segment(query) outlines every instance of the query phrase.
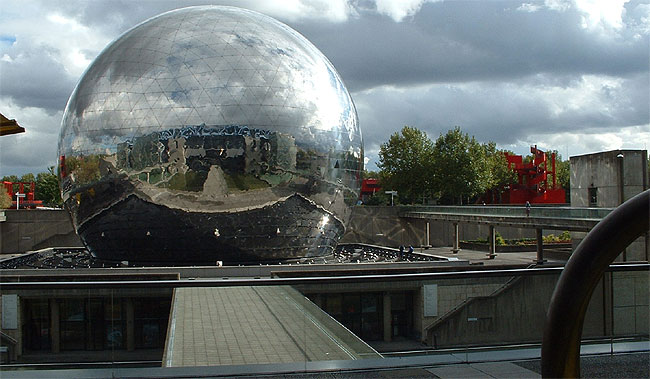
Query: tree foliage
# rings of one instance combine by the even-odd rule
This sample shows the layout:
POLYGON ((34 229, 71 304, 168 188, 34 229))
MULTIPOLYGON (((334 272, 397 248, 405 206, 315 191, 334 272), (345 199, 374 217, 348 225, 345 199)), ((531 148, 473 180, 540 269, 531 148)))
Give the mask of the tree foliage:
POLYGON ((556 176, 557 184, 568 192, 570 189, 570 160, 562 160, 562 156, 556 153, 556 176))
POLYGON ((493 142, 489 142, 483 145, 485 152, 485 158, 487 162, 488 179, 485 183, 485 189, 488 190, 496 188, 501 188, 514 182, 517 178, 516 173, 508 167, 508 164, 505 153, 507 152, 512 154, 512 152, 496 148, 496 144, 493 142))
POLYGON ((380 161, 379 165, 382 187, 387 190, 398 190, 401 202, 416 203, 425 198, 437 198, 442 204, 453 204, 462 203, 475 198, 490 189, 500 187, 513 182, 514 174, 508 167, 503 150, 497 149, 494 142, 481 144, 457 127, 439 136, 435 143, 428 138, 425 133, 415 128, 406 126, 398 133, 393 134, 387 143, 382 144, 379 153, 380 161))
POLYGON ((478 143, 474 137, 462 132, 458 126, 444 134, 441 134, 435 143, 434 155, 436 180, 435 186, 438 191, 442 203, 463 203, 463 199, 469 199, 481 194, 507 180, 507 164, 502 152, 498 151, 494 143, 482 144, 478 143))
POLYGON ((433 169, 432 165, 433 145, 431 141, 424 132, 412 127, 404 126, 401 131, 391 135, 388 141, 380 146, 379 156, 380 180, 383 190, 397 190, 399 198, 404 202, 411 203, 420 201, 431 193, 431 188, 433 181, 433 169))
POLYGON ((11 207, 12 205, 12 199, 3 189, 0 193, 0 209, 6 209, 11 207))
POLYGON ((54 167, 52 166, 48 168, 48 172, 44 172, 37 174, 35 182, 35 195, 36 199, 42 200, 43 204, 52 205, 61 205, 62 201, 60 192, 58 176, 54 172, 54 167))

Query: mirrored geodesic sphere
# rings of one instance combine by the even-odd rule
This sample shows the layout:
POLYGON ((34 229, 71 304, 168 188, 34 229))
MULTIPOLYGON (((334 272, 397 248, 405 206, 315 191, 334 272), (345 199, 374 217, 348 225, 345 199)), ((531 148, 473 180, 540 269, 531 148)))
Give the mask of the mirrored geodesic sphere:
POLYGON ((94 255, 109 259, 156 262, 256 262, 324 255, 332 251, 344 230, 351 206, 357 201, 363 157, 362 143, 355 107, 339 75, 324 55, 296 31, 266 15, 231 7, 206 6, 185 8, 161 14, 129 30, 110 45, 93 62, 76 87, 66 107, 59 140, 60 172, 63 198, 81 238, 94 255))

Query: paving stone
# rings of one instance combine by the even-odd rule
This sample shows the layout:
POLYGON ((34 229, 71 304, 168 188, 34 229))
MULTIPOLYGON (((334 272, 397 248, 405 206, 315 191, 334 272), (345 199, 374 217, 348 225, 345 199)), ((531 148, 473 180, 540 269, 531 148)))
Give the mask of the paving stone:
POLYGON ((167 348, 171 353, 171 366, 254 364, 263 363, 283 363, 309 361, 353 359, 361 358, 343 340, 356 337, 346 330, 350 335, 340 336, 341 330, 333 331, 318 321, 315 316, 295 299, 300 294, 290 287, 283 286, 259 287, 189 288, 176 289, 174 299, 175 329, 174 340, 168 340, 167 348))

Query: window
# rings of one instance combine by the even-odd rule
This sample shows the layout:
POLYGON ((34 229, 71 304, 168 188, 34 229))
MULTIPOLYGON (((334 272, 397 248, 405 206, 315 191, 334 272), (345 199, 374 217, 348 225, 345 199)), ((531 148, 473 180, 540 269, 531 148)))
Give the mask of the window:
POLYGON ((104 299, 104 322, 105 326, 104 330, 105 336, 105 349, 123 349, 125 346, 125 318, 123 315, 122 299, 104 299))
POLYGON ((84 299, 65 299, 60 306, 60 334, 61 350, 85 350, 86 329, 85 326, 86 316, 84 299))
POLYGON ((171 300, 159 298, 142 298, 134 300, 135 328, 134 332, 135 336, 135 348, 160 348, 164 347, 167 329, 167 325, 171 306, 171 300))
POLYGON ((24 335, 25 349, 31 351, 46 350, 50 350, 50 311, 48 299, 34 300, 29 299, 24 302, 25 309, 24 314, 25 321, 23 325, 24 335))
POLYGON ((589 206, 592 207, 597 207, 598 202, 597 195, 598 190, 597 187, 590 187, 589 189, 588 187, 589 206))

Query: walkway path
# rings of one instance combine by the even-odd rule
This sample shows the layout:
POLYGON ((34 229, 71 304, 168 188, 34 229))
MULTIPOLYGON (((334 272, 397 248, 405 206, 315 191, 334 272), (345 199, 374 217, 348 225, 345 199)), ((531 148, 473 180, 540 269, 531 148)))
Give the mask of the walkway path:
POLYGON ((171 323, 167 337, 163 366, 168 367, 284 363, 335 360, 352 360, 362 358, 381 358, 379 354, 289 286, 253 287, 179 288, 175 289, 172 311, 171 323))

